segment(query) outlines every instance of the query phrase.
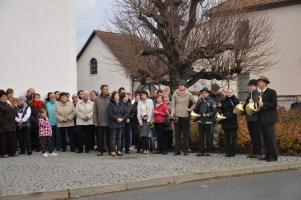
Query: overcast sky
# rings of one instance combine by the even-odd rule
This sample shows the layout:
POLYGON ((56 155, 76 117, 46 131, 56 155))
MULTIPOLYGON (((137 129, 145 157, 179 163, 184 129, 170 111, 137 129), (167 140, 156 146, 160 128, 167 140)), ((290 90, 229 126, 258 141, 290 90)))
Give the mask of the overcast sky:
POLYGON ((77 52, 80 50, 91 33, 94 29, 102 29, 105 24, 105 22, 110 14, 112 10, 113 6, 112 4, 113 0, 76 0, 76 34, 77 52))

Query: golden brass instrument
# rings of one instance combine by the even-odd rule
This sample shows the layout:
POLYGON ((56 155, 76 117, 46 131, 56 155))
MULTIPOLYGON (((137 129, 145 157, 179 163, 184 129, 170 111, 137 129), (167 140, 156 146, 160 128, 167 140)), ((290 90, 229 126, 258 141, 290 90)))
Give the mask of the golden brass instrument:
POLYGON ((251 93, 251 97, 248 104, 246 106, 246 113, 250 116, 254 115, 254 114, 260 110, 263 104, 262 103, 262 96, 258 96, 256 99, 256 102, 254 102, 252 98, 252 94, 251 93))
POLYGON ((221 114, 217 112, 215 118, 216 122, 219 122, 227 118, 221 114))
POLYGON ((236 105, 234 110, 235 110, 236 115, 238 115, 239 116, 244 114, 244 111, 243 104, 240 103, 236 105))
POLYGON ((193 111, 191 113, 191 120, 195 120, 194 121, 201 117, 202 116, 198 114, 193 111))

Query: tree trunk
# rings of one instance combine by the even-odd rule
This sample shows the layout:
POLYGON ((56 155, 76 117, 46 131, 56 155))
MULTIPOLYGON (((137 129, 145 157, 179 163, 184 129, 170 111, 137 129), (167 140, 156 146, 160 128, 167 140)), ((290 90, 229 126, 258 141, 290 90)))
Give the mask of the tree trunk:
POLYGON ((178 87, 178 84, 180 80, 181 82, 181 77, 179 72, 178 71, 176 67, 169 67, 169 86, 171 90, 172 94, 178 87))

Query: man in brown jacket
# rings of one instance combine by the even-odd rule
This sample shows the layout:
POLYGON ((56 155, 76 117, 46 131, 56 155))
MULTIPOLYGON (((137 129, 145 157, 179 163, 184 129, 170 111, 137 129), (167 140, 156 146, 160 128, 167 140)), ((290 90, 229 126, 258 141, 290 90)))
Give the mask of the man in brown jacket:
POLYGON ((176 149, 175 154, 176 155, 180 155, 181 153, 180 145, 181 143, 181 135, 183 135, 183 140, 184 144, 182 149, 184 153, 184 155, 188 155, 189 144, 190 124, 190 116, 189 118, 190 113, 194 108, 196 102, 192 94, 188 91, 186 81, 180 81, 179 86, 179 88, 173 93, 172 98, 171 109, 172 117, 176 117, 177 118, 177 122, 175 122, 176 149))
POLYGON ((109 89, 108 85, 104 84, 105 85, 101 85, 100 90, 101 88, 101 94, 95 99, 93 116, 93 120, 94 124, 97 128, 97 144, 98 156, 102 156, 105 148, 105 140, 107 145, 106 146, 109 153, 110 149, 109 146, 110 142, 108 123, 109 119, 108 118, 108 105, 110 101, 109 89))

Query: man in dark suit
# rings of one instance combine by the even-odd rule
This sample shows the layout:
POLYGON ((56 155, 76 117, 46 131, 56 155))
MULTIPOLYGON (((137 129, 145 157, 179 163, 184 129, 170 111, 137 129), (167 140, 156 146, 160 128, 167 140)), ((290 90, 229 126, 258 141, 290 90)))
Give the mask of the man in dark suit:
POLYGON ((277 112, 277 95, 276 91, 267 87, 267 86, 270 82, 268 78, 264 76, 259 76, 261 77, 257 80, 258 86, 258 90, 259 94, 262 98, 262 102, 259 102, 259 107, 261 107, 260 111, 258 113, 258 120, 259 128, 260 132, 263 137, 264 144, 265 150, 265 157, 262 159, 270 162, 277 161, 278 159, 277 147, 276 143, 275 134, 275 130, 274 126, 277 121, 278 121, 277 112))

